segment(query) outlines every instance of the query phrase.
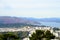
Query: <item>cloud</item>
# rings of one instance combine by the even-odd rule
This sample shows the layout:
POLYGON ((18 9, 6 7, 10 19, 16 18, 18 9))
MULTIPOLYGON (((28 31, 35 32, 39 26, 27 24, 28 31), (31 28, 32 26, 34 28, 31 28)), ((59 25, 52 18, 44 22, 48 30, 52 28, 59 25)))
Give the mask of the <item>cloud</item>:
POLYGON ((33 17, 54 17, 52 16, 56 17, 59 16, 60 10, 59 12, 60 8, 60 0, 0 0, 0 17, 2 15, 15 16, 20 16, 33 17))
MULTIPOLYGON (((56 7, 60 7, 59 3, 60 5, 60 3, 56 2, 56 0, 54 1, 55 0, 48 0, 50 1, 46 0, 36 0, 38 1, 34 0, 36 1, 32 0, 2 0, 2 2, 0 4, 0 8, 7 8, 5 7, 14 8, 45 8, 56 7)), ((58 1, 60 0, 57 0, 58 1)))

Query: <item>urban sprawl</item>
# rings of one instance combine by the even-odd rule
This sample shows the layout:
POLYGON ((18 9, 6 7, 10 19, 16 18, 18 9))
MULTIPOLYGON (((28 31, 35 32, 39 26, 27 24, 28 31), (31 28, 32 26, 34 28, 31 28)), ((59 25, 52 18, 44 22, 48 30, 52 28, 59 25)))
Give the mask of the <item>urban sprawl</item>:
MULTIPOLYGON (((28 37, 29 36, 31 36, 31 34, 34 34, 32 33, 36 31, 34 30, 43 30, 47 31, 48 29, 52 34, 53 32, 53 35, 57 36, 55 37, 60 37, 60 30, 56 30, 54 31, 52 27, 36 27, 24 26, 26 27, 14 28, 0 28, 0 32, 10 32, 23 31, 28 31, 29 33, 28 37)), ((22 40, 29 40, 29 38, 25 38, 22 40)), ((57 40, 56 38, 55 40, 57 40)))

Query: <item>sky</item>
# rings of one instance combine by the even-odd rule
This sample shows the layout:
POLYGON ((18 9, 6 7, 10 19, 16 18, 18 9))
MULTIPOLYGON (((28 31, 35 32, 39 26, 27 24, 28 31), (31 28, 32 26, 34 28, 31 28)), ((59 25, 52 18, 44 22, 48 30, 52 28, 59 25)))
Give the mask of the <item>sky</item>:
POLYGON ((10 16, 23 17, 31 17, 40 18, 44 18, 55 17, 59 17, 60 19, 60 0, 0 0, 0 16, 10 16))

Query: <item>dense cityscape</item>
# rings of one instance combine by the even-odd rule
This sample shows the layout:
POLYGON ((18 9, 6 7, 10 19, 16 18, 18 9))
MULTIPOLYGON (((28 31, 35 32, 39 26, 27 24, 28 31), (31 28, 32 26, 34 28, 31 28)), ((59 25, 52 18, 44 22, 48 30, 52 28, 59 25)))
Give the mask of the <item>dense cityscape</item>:
POLYGON ((34 33, 35 33, 36 30, 42 30, 47 31, 48 30, 54 35, 55 35, 56 38, 54 39, 57 40, 59 37, 60 39, 60 30, 55 30, 51 27, 36 27, 24 26, 26 27, 16 28, 0 28, 0 33, 3 32, 1 33, 6 32, 22 32, 20 31, 24 32, 28 32, 28 33, 27 37, 25 37, 21 40, 29 40, 29 37, 34 33))

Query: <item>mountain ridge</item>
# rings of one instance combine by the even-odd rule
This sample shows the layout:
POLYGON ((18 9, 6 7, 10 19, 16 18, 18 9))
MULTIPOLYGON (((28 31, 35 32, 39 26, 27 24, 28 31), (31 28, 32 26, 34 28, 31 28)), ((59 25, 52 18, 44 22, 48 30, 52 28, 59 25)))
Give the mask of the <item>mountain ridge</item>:
POLYGON ((0 16, 0 23, 29 23, 27 24, 31 23, 35 23, 39 24, 41 22, 60 22, 60 18, 33 18, 21 17, 16 17, 4 16, 0 16))
POLYGON ((0 16, 0 27, 14 27, 27 26, 41 26, 41 25, 45 27, 46 26, 40 23, 41 22, 58 22, 59 23, 60 22, 60 18, 32 18, 20 17, 16 17, 4 16, 0 16))

